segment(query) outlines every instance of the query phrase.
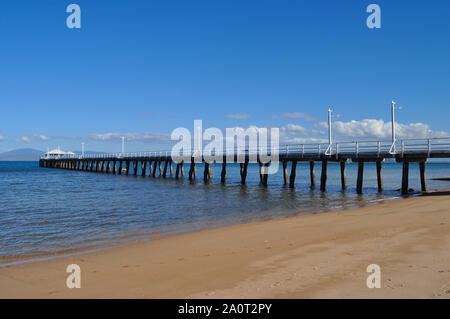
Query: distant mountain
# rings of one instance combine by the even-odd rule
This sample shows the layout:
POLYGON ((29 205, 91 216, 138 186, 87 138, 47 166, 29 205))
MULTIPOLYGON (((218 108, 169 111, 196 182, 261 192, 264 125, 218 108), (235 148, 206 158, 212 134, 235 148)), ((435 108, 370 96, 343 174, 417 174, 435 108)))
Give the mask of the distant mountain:
POLYGON ((44 152, 39 150, 29 148, 26 148, 22 149, 18 149, 2 153, 0 153, 0 161, 38 161, 40 156, 44 155, 44 152))

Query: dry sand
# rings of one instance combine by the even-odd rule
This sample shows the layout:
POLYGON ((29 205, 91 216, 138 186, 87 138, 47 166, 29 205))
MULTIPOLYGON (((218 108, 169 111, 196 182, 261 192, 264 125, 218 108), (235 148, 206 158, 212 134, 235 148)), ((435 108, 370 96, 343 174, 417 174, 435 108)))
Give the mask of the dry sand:
POLYGON ((40 262, 0 268, 0 298, 9 298, 223 298, 450 298, 450 192, 442 192, 436 196, 424 196, 335 213, 305 216, 235 226, 172 237, 104 251, 40 262), (79 264, 82 272, 82 288, 69 290, 66 285, 66 266, 73 263, 79 264), (381 289, 366 288, 366 267, 370 264, 378 264, 381 268, 381 289))

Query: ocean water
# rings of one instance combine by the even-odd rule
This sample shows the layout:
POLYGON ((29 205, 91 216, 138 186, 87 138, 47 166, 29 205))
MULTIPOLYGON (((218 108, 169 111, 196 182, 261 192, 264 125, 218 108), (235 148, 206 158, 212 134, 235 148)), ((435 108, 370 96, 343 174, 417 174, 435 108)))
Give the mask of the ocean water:
MULTIPOLYGON (((248 168, 247 185, 240 185, 239 164, 228 164, 226 186, 220 183, 220 163, 213 166, 214 177, 209 184, 202 183, 203 165, 198 165, 196 182, 171 178, 109 175, 99 173, 40 168, 37 162, 0 162, 0 263, 8 261, 94 247, 136 239, 208 229, 228 225, 308 214, 313 214, 368 205, 400 198, 401 165, 396 163, 383 163, 384 193, 378 194, 375 164, 365 164, 363 196, 356 194, 357 164, 347 164, 348 190, 341 191, 339 164, 328 163, 327 192, 319 191, 321 164, 316 162, 316 189, 310 190, 309 164, 298 163, 295 190, 283 186, 282 171, 269 176, 268 187, 259 186, 258 164, 250 164, 248 168)), ((450 163, 427 163, 428 184, 430 189, 450 188, 450 182, 430 180, 434 177, 450 176, 450 163)), ((410 188, 420 190, 419 169, 417 164, 410 164, 410 188)), ((190 169, 186 164, 185 173, 190 169)))

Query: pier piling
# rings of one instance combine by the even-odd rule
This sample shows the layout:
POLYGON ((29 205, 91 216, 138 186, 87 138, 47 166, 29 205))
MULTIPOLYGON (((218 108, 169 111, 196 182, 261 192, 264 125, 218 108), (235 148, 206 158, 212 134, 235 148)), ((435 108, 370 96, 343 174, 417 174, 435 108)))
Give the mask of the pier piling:
POLYGON ((403 161, 402 176, 402 182, 401 193, 404 195, 408 194, 408 190, 409 174, 409 161, 405 160, 403 161))
POLYGON ((419 161, 420 172, 421 186, 421 190, 422 192, 426 192, 428 191, 427 189, 426 172, 426 168, 425 161, 421 161, 420 163, 419 161))
POLYGON ((210 181, 212 175, 211 170, 211 164, 209 162, 205 162, 204 171, 204 182, 209 182, 209 179, 210 181))
POLYGON ((376 161, 377 178, 378 192, 382 193, 384 189, 383 185, 382 168, 382 161, 376 161))
POLYGON ((134 176, 137 176, 138 166, 138 161, 136 160, 134 161, 133 162, 133 172, 134 176))
POLYGON ((195 158, 192 158, 189 172, 189 180, 191 180, 191 181, 196 179, 196 165, 194 159, 195 158))
POLYGON ((358 163, 358 167, 357 184, 357 192, 358 194, 362 194, 363 181, 364 169, 364 161, 359 161, 358 163))
POLYGON ((180 163, 177 163, 176 166, 175 175, 175 179, 179 179, 180 167, 180 163))
POLYGON ((263 164, 260 160, 259 162, 258 160, 259 170, 260 183, 263 184, 263 164))
POLYGON ((147 165, 147 161, 143 160, 145 161, 141 161, 141 173, 142 177, 145 177, 146 175, 147 165))
POLYGON ((225 183, 226 179, 226 158, 224 158, 222 163, 221 178, 221 183, 225 183))
POLYGON ((155 161, 151 161, 150 164, 150 176, 154 178, 156 177, 156 170, 157 162, 155 161))
POLYGON ((184 169, 184 161, 181 161, 180 166, 181 177, 184 178, 185 174, 184 169))
POLYGON ((121 160, 119 160, 119 165, 118 174, 121 175, 122 175, 122 169, 123 161, 121 160))
POLYGON ((288 174, 287 161, 283 161, 282 163, 283 169, 283 184, 286 185, 288 184, 288 174))
POLYGON ((309 162, 310 166, 310 184, 311 189, 314 189, 316 185, 315 176, 315 162, 313 161, 311 161, 309 162))
POLYGON ((327 172, 327 160, 322 160, 322 166, 321 179, 321 183, 320 187, 321 191, 325 191, 326 190, 327 172))
POLYGON ((164 168, 162 176, 164 178, 166 178, 167 175, 168 161, 164 161, 164 168))
POLYGON ((341 179, 341 186, 342 190, 346 190, 347 189, 346 174, 346 162, 344 161, 340 161, 340 165, 341 179))
POLYGON ((245 186, 246 180, 247 175, 248 161, 243 162, 245 163, 240 163, 240 168, 241 184, 245 186))
MULTIPOLYGON (((292 161, 291 164, 291 171, 289 181, 289 186, 290 188, 294 188, 295 184, 296 173, 297 161, 292 161)), ((286 170, 287 172, 287 167, 286 170)))
POLYGON ((267 186, 268 184, 268 171, 270 163, 269 161, 269 163, 265 163, 263 166, 262 183, 263 186, 267 186))

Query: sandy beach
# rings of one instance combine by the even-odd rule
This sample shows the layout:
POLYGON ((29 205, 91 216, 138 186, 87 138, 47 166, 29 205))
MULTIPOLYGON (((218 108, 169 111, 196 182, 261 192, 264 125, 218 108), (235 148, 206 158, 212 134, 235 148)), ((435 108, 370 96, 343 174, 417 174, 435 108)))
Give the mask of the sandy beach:
POLYGON ((240 225, 176 236, 98 252, 8 267, 0 268, 0 298, 7 298, 450 298, 450 192, 442 191, 425 196, 420 196, 372 206, 339 212, 305 216, 240 225), (81 268, 81 289, 66 288, 66 267, 70 264, 78 264, 81 268), (378 264, 381 268, 381 289, 369 289, 366 285, 367 274, 366 267, 370 264, 378 264))

